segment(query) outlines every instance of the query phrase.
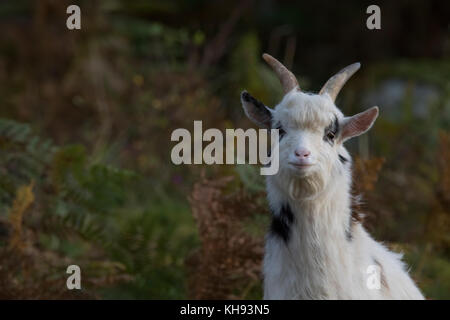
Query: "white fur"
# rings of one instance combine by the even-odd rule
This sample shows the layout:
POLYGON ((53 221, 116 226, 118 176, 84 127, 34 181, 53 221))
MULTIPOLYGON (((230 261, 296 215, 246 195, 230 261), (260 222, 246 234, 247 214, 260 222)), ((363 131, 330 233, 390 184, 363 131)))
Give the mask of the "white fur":
POLYGON ((289 204, 294 216, 294 220, 287 243, 278 237, 269 234, 266 238, 263 272, 264 276, 264 299, 423 299, 422 295, 409 276, 399 254, 390 252, 387 248, 373 240, 360 223, 351 223, 351 158, 340 140, 331 146, 323 141, 323 130, 336 116, 342 123, 345 117, 328 96, 310 95, 294 90, 287 94, 273 112, 273 123, 282 125, 286 130, 286 135, 280 141, 280 169, 277 175, 267 177, 267 189, 269 204, 275 215, 283 204, 289 204), (316 165, 309 171, 300 173, 287 164, 298 144, 304 146, 311 150, 311 155, 316 165), (382 285, 380 289, 369 289, 367 269, 371 265, 381 266, 382 285), (346 164, 338 160, 339 153, 348 159, 346 164), (346 237, 346 233, 351 232, 352 237, 351 241, 346 237))

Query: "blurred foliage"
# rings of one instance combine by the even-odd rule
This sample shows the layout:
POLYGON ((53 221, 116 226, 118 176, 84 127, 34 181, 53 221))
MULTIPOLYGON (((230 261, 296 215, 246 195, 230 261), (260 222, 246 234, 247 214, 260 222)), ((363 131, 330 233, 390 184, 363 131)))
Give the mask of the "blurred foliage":
POLYGON ((412 273, 426 296, 433 299, 450 298, 449 206, 450 94, 449 68, 450 56, 450 37, 448 29, 449 3, 444 1, 390 1, 382 4, 382 31, 368 31, 365 26, 367 4, 354 0, 343 3, 320 0, 313 2, 268 1, 138 0, 77 1, 61 0, 20 0, 0 2, 0 225, 0 298, 235 298, 261 298, 259 272, 262 240, 268 220, 263 181, 253 166, 174 166, 170 160, 170 135, 175 128, 193 129, 193 120, 203 120, 203 128, 250 127, 240 107, 239 94, 244 88, 272 107, 282 97, 279 82, 260 57, 266 51, 279 58, 298 75, 301 88, 316 92, 330 75, 353 61, 363 61, 363 68, 347 85, 336 102, 346 115, 356 113, 372 105, 380 105, 381 115, 371 132, 348 145, 355 157, 355 195, 363 194, 355 210, 365 214, 365 225, 379 240, 386 241, 395 251, 403 251, 412 273), (81 265, 83 279, 81 292, 68 291, 65 286, 66 269, 69 264, 81 265), (67 5, 77 3, 82 9, 82 31, 69 31, 65 27, 67 5))
POLYGON ((263 248, 262 241, 262 234, 253 235, 244 227, 249 224, 254 224, 258 215, 268 214, 267 206, 262 207, 257 200, 263 196, 262 192, 251 194, 240 188, 227 192, 226 190, 233 177, 224 177, 219 179, 209 180, 204 178, 194 185, 190 199, 194 218, 197 224, 201 242, 201 247, 190 255, 187 260, 189 288, 189 297, 193 299, 242 299, 261 298, 260 290, 261 284, 260 272, 263 248))

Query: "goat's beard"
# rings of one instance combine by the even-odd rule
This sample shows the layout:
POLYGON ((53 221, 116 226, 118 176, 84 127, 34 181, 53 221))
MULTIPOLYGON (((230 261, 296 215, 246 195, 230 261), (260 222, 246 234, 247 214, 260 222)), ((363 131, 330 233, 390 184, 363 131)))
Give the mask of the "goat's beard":
POLYGON ((325 190, 330 179, 330 169, 319 165, 316 169, 310 172, 302 174, 294 173, 288 168, 282 168, 279 173, 277 179, 277 184, 282 188, 284 192, 288 194, 291 199, 299 201, 306 200, 312 200, 320 196, 325 190))
POLYGON ((288 193, 290 197, 294 200, 304 200, 313 199, 319 195, 325 188, 327 179, 321 172, 315 171, 308 175, 303 176, 299 177, 291 177, 288 181, 288 193))

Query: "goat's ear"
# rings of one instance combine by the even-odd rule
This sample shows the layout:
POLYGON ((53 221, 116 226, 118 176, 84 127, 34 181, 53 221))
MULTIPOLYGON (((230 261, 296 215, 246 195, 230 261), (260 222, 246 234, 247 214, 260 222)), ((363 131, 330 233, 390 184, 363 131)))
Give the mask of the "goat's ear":
POLYGON ((259 126, 263 128, 271 128, 272 114, 273 111, 261 102, 250 95, 246 90, 241 93, 241 100, 244 111, 248 118, 252 121, 259 126))
POLYGON ((353 137, 358 136, 368 131, 371 127, 375 121, 377 117, 379 112, 378 107, 373 107, 361 113, 359 113, 351 117, 344 118, 342 125, 342 129, 341 138, 343 142, 353 137))

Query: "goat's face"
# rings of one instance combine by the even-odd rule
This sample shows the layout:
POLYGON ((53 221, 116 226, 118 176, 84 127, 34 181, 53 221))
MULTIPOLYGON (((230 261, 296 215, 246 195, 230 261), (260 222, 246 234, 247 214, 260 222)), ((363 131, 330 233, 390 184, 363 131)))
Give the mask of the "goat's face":
MULTIPOLYGON (((301 92, 294 77, 290 73, 288 81, 295 81, 295 83, 287 84, 287 92, 282 100, 274 109, 270 109, 246 92, 242 93, 241 98, 244 109, 249 118, 261 127, 279 129, 280 138, 279 145, 279 170, 275 177, 281 184, 288 186, 290 194, 299 190, 292 190, 293 185, 309 193, 315 193, 323 189, 332 177, 333 173, 345 166, 350 157, 343 146, 343 142, 350 138, 366 132, 374 122, 378 114, 378 108, 375 107, 352 117, 345 117, 339 109, 333 104, 337 93, 325 85, 320 94, 315 95, 301 92)), ((336 86, 336 76, 330 80, 333 86, 336 86)), ((286 86, 286 81, 281 80, 282 84, 286 86)), ((337 76, 342 75, 341 71, 337 76)))
POLYGON ((340 121, 343 117, 342 113, 336 108, 330 99, 319 95, 310 95, 294 90, 291 93, 287 94, 283 100, 274 110, 272 117, 272 128, 279 128, 280 138, 279 145, 280 167, 281 173, 289 176, 301 178, 315 177, 321 180, 326 180, 326 175, 330 170, 334 162, 338 161, 338 151, 340 144, 337 139, 340 123, 340 121))

